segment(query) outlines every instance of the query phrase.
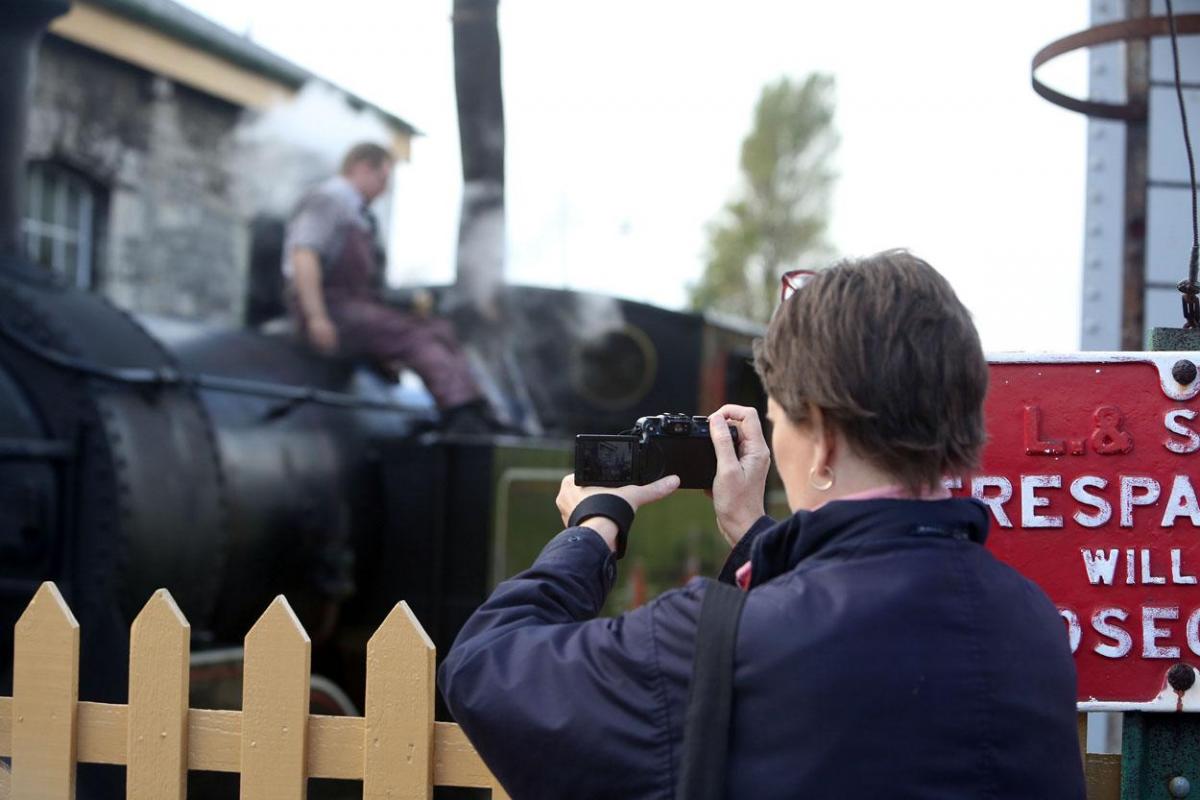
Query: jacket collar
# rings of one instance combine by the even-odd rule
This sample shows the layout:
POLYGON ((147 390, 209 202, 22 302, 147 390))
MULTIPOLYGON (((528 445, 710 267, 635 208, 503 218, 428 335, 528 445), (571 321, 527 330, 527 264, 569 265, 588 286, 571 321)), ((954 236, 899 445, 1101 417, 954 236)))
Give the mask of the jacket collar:
POLYGON ((986 540, 989 524, 989 512, 984 504, 974 499, 956 498, 943 500, 889 499, 832 501, 814 511, 799 511, 756 537, 751 548, 751 587, 756 586, 793 569, 803 560, 823 551, 828 552, 861 539, 914 534, 939 535, 971 540, 982 545, 986 540))

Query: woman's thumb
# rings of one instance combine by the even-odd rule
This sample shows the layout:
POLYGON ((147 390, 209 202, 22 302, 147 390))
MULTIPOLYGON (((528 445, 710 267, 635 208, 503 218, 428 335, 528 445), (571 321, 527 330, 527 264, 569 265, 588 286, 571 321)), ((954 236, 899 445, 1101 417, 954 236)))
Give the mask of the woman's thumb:
POLYGON ((653 502, 665 498, 679 488, 681 482, 679 477, 675 475, 669 475, 643 487, 644 496, 643 503, 653 502))

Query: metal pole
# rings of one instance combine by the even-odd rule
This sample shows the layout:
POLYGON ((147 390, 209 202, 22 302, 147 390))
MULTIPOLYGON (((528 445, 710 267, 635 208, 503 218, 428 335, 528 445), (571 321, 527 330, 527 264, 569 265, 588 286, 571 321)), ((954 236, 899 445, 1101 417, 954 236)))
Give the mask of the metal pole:
POLYGON ((455 78, 463 179, 464 183, 457 258, 456 292, 484 314, 495 315, 497 296, 504 279, 504 232, 505 128, 501 79, 501 58, 498 25, 498 0, 455 0, 453 15, 455 78))
MULTIPOLYGON (((1141 350, 1144 346, 1145 321, 1147 173, 1148 151, 1148 115, 1143 113, 1138 118, 1126 120, 1125 187, 1124 208, 1121 346, 1123 350, 1141 350)), ((1145 39, 1134 39, 1125 42, 1127 104, 1144 109, 1148 107, 1150 48, 1145 39)), ((1149 0, 1129 0, 1127 18, 1132 19, 1149 16, 1149 0)))

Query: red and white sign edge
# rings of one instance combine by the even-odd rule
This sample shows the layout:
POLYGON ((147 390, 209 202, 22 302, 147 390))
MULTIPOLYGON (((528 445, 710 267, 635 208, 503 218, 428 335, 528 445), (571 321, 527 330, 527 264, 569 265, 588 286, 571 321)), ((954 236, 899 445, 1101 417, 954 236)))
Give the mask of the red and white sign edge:
POLYGON ((1179 360, 1184 359, 1200 362, 1200 351, 1128 352, 1097 351, 1097 352, 1054 353, 1005 352, 987 354, 989 364, 1080 364, 1149 363, 1154 365, 1159 373, 1160 386, 1167 399, 1182 401, 1194 399, 1200 392, 1200 380, 1194 381, 1190 387, 1181 388, 1172 375, 1172 368, 1179 360))
MULTIPOLYGON (((1050 352, 1000 352, 987 354, 988 364, 1028 364, 1033 365, 1080 364, 1147 363, 1156 366, 1163 395, 1170 400, 1185 401, 1194 399, 1200 392, 1200 379, 1194 380, 1190 386, 1182 387, 1173 377, 1172 368, 1181 359, 1191 360, 1200 366, 1200 351, 1097 351, 1060 353, 1050 352)), ((1162 689, 1154 699, 1144 702, 1108 701, 1089 700, 1077 702, 1077 709, 1082 712, 1142 711, 1147 712, 1200 712, 1200 671, 1193 667, 1196 679, 1191 690, 1180 694, 1167 684, 1165 669, 1162 689)))

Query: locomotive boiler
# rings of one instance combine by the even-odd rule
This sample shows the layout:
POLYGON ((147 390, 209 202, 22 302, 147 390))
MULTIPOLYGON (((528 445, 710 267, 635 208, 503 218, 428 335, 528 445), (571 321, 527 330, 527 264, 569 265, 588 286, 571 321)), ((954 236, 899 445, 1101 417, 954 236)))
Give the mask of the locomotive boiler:
MULTIPOLYGON (((0 694, 11 693, 12 625, 41 581, 56 581, 81 623, 81 699, 122 703, 125 696, 129 623, 156 587, 168 588, 192 625, 194 664, 221 646, 235 646, 274 594, 285 593, 314 639, 313 670, 334 680, 352 703, 361 700, 366 639, 396 601, 407 599, 441 651, 496 580, 525 564, 559 525, 552 501, 560 477, 570 469, 571 434, 618 431, 643 414, 710 411, 724 402, 761 403, 760 390, 748 360, 752 326, 625 301, 548 289, 508 287, 503 292, 505 355, 545 432, 541 437, 452 438, 429 432, 435 414, 428 403, 406 404, 361 366, 316 357, 287 332, 247 327, 220 330, 141 319, 95 294, 68 286, 21 254, 18 236, 26 96, 35 47, 47 21, 67 8, 64 0, 0 0, 0 439, 0 694)), ((616 603, 636 602, 645 590, 670 586, 718 557, 711 509, 701 496, 681 496, 648 510, 646 529, 673 531, 646 541, 631 566, 635 583, 616 603)), ((469 340, 474 322, 460 318, 469 340)))

